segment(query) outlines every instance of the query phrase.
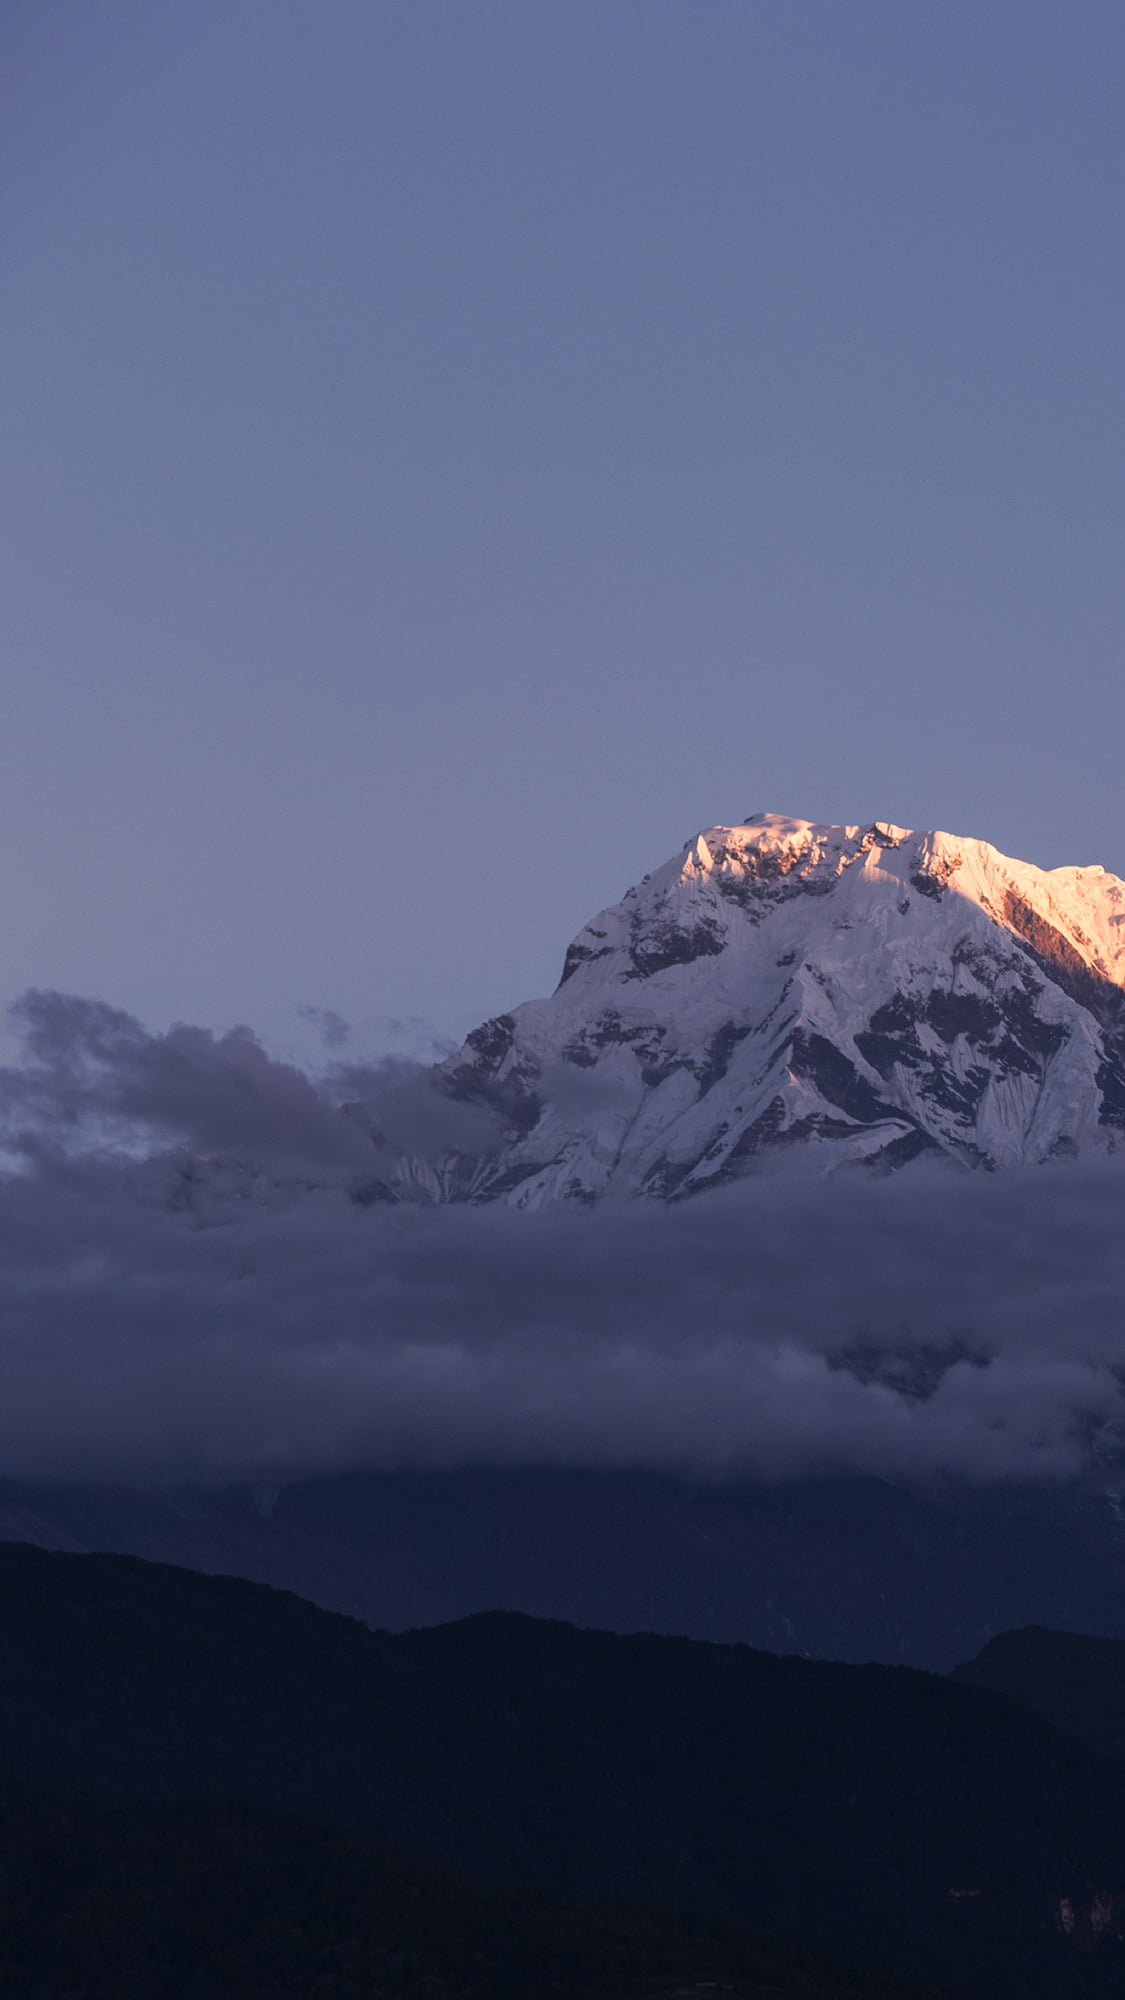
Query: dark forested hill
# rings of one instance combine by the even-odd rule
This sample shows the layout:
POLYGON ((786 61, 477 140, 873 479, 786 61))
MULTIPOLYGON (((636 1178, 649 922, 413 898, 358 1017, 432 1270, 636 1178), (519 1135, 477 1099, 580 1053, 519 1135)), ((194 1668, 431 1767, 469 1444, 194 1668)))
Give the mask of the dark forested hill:
POLYGON ((1041 1716, 1093 1746, 1125 1759, 1125 1641, 1031 1627, 1003 1633, 988 1643, 978 1657, 956 1669, 954 1679, 1015 1696, 1041 1716))
POLYGON ((71 1798, 0 1796, 0 1988, 5 2000, 521 2000, 547 1993, 555 2000, 699 2000, 700 1989, 716 1989, 731 2000, 950 2000, 949 1994, 867 1968, 840 1969, 792 1943, 769 1942, 739 1927, 669 1911, 596 1904, 483 1881, 375 1843, 342 1828, 240 1804, 102 1804, 71 1798))
POLYGON ((511 1883, 534 1884, 564 1896, 626 1898, 744 1925, 847 1960, 997 1995, 1125 1994, 1119 1913, 1125 1917, 1125 1772, 995 1692, 903 1669, 841 1666, 653 1636, 626 1638, 501 1613, 391 1637, 262 1587, 114 1557, 77 1557, 0 1544, 0 1767, 14 1783, 136 1802, 239 1802, 307 1816, 511 1883))

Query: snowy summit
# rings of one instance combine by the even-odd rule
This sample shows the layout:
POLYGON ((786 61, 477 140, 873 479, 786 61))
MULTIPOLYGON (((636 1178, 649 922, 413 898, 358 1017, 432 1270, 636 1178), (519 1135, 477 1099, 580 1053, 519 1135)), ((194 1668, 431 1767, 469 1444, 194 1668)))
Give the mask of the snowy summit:
POLYGON ((1098 866, 1044 870, 1007 858, 984 842, 883 824, 831 827, 762 812, 737 825, 712 826, 585 927, 568 948, 557 992, 484 1024, 433 1075, 442 1096, 489 1114, 488 1148, 423 1159, 392 1154, 376 1102, 363 1113, 388 1169, 379 1191, 393 1199, 503 1201, 526 1206, 619 1193, 682 1199, 801 1146, 825 1167, 860 1160, 890 1168, 931 1152, 986 1169, 1117 1147, 1125 1134, 1125 885, 1098 866))

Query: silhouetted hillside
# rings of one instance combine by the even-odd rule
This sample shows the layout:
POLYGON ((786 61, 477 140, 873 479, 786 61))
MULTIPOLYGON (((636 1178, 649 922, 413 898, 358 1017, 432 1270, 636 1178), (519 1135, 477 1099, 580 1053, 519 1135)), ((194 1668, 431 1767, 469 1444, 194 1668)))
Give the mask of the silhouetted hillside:
POLYGON ((747 1925, 850 1960, 975 1989, 1022 1996, 1125 1993, 1117 1911, 1125 1912, 1125 1773, 996 1693, 903 1669, 847 1667, 652 1636, 625 1638, 499 1614, 400 1636, 382 1635, 265 1588, 112 1557, 75 1557, 0 1545, 0 1765, 27 1783, 79 1786, 131 1801, 237 1801, 320 1818, 510 1882, 536 1883, 559 1895, 626 1898, 747 1925))
POLYGON ((955 1669, 954 1679, 1015 1696, 1041 1716, 1085 1742, 1125 1760, 1125 1641, 1031 1627, 1001 1634, 989 1643, 977 1658, 955 1669))
POLYGON ((362 1473, 298 1482, 275 1492, 0 1481, 0 1534, 46 1547, 129 1554, 272 1584, 376 1626, 399 1630, 500 1608, 622 1632, 649 1630, 856 1662, 879 1660, 945 1672, 978 1650, 993 1631, 1035 1623, 1125 1636, 1125 1530, 1100 1487, 1087 1481, 972 1484, 945 1479, 912 1489, 864 1477, 714 1485, 642 1471, 479 1469, 451 1472, 362 1473))

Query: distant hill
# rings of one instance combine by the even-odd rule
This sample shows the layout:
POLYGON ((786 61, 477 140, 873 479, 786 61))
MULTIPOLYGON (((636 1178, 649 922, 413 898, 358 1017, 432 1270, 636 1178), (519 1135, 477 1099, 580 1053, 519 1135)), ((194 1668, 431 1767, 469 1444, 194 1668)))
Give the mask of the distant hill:
POLYGON ((1125 1760, 1125 1641, 1032 1627, 1003 1633, 991 1641, 976 1658, 956 1668, 954 1678, 962 1682, 1015 1696, 1041 1716, 1085 1742, 1125 1760))
POLYGON ((77 1557, 0 1544, 0 1769, 9 1785, 148 1805, 240 1803, 325 1822, 503 1882, 567 1896, 622 1899, 751 1929, 891 1975, 1017 2000, 1125 1993, 1125 1770, 992 1691, 903 1669, 841 1666, 668 1638, 620 1637, 501 1613, 392 1637, 263 1587, 115 1557, 77 1557))
POLYGON ((289 1588, 321 1605, 391 1629, 442 1622, 496 1607, 618 1631, 651 1630, 851 1661, 880 1660, 946 1672, 1000 1628, 1038 1624, 1125 1636, 1125 1531, 1116 1508, 1096 1480, 972 1483, 938 1480, 913 1489, 859 1476, 767 1484, 693 1482, 651 1472, 512 1468, 441 1472, 362 1473, 300 1482, 272 1492, 0 1481, 0 1535, 62 1549, 132 1554, 289 1588))

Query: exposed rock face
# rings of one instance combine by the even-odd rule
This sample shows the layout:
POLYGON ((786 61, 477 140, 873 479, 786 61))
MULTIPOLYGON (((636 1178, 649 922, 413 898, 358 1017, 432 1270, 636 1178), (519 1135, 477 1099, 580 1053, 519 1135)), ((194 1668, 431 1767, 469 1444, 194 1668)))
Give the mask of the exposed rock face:
MULTIPOLYGON (((1043 870, 1006 858, 984 842, 887 825, 829 827, 762 813, 737 826, 714 826, 588 924, 567 950, 558 991, 479 1027, 434 1076, 449 1099, 489 1109, 500 1137, 490 1151, 423 1161, 400 1157, 383 1183, 391 1198, 502 1200, 525 1206, 618 1193, 677 1200, 746 1172, 752 1164, 800 1146, 819 1170, 854 1161, 894 1167, 929 1152, 988 1169, 1115 1147, 1125 1141, 1125 885, 1098 866, 1043 870)), ((378 1105, 364 1119, 378 1131, 378 1105)))

